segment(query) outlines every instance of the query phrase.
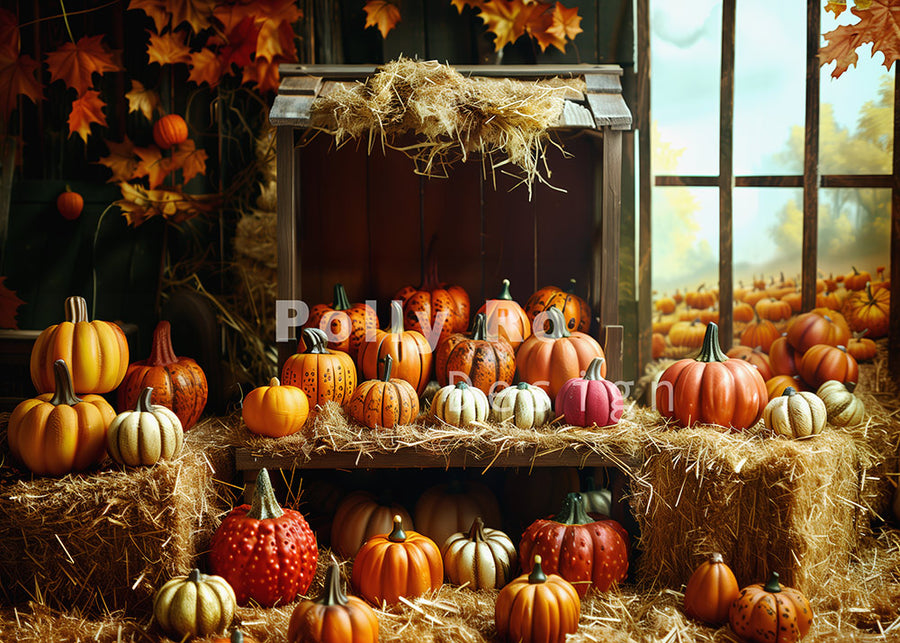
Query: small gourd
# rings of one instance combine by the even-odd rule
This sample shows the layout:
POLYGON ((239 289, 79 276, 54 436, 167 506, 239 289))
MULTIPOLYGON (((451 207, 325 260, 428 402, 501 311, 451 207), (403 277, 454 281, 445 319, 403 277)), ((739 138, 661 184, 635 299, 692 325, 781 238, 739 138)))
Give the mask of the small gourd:
POLYGON ((555 418, 550 397, 542 388, 524 382, 520 382, 514 386, 507 387, 494 394, 491 410, 491 421, 498 423, 510 422, 520 429, 538 428, 555 418))
POLYGON ((787 387, 781 395, 772 399, 766 406, 763 413, 763 420, 766 427, 777 434, 790 438, 804 438, 821 432, 827 422, 827 415, 825 403, 815 394, 807 392, 798 392, 792 387, 787 387))
POLYGON ((865 408, 861 400, 845 385, 841 382, 836 380, 829 380, 822 384, 815 393, 824 402, 827 414, 828 422, 839 427, 851 426, 862 422, 865 416, 865 408))
POLYGON ((502 531, 485 527, 482 518, 477 516, 468 532, 458 532, 450 536, 442 546, 442 553, 445 575, 450 582, 459 585, 466 585, 472 589, 501 588, 509 582, 517 564, 517 551, 510 538, 502 531))
POLYGON ((161 587, 154 597, 153 610, 156 621, 167 634, 177 641, 188 636, 203 637, 224 632, 232 623, 237 606, 234 591, 225 579, 219 576, 204 574, 194 568, 187 576, 181 576, 171 579, 161 587))
POLYGON ((121 412, 114 418, 107 432, 107 449, 111 458, 118 463, 132 466, 153 465, 162 460, 171 460, 179 455, 183 447, 184 433, 181 422, 175 413, 162 405, 151 405, 152 387, 146 387, 140 396, 134 410, 121 412))
POLYGON ((684 595, 684 607, 687 615, 711 625, 718 625, 727 621, 732 602, 738 597, 740 590, 735 575, 719 553, 713 553, 709 558, 695 569, 687 583, 684 595))
POLYGON ((471 387, 465 382, 459 382, 454 385, 444 386, 438 390, 431 402, 431 414, 436 418, 450 425, 463 427, 473 422, 483 422, 487 420, 490 406, 486 395, 482 390, 473 386, 471 387))

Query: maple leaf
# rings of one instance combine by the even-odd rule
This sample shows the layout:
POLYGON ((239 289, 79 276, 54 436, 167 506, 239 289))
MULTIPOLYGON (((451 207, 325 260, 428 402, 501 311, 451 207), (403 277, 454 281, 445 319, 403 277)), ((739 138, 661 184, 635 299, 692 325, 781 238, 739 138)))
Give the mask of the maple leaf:
POLYGON ((18 325, 16 319, 19 307, 26 303, 18 297, 15 291, 6 287, 5 282, 6 276, 0 276, 0 328, 7 329, 18 329, 18 325))
POLYGON ((182 179, 185 184, 196 175, 205 175, 206 171, 206 161, 208 156, 205 150, 196 148, 194 141, 192 139, 188 139, 176 147, 170 161, 170 166, 172 170, 178 168, 182 170, 182 179))
POLYGON ((825 12, 830 11, 834 13, 836 19, 846 8, 846 0, 829 0, 825 6, 825 12))
POLYGON ((148 176, 149 187, 153 189, 161 185, 172 169, 168 159, 163 158, 161 150, 155 146, 149 147, 134 147, 134 153, 141 159, 133 173, 133 178, 138 178, 144 176, 148 176))
POLYGON ((21 95, 26 97, 36 104, 41 100, 42 86, 35 73, 40 64, 25 53, 10 59, 0 58, 0 116, 5 123, 18 104, 17 97, 21 95))
POLYGON ((861 20, 854 25, 843 25, 822 35, 829 44, 819 49, 820 67, 835 61, 836 65, 831 76, 838 79, 851 65, 856 65, 858 58, 856 51, 863 44, 872 43, 872 56, 877 52, 883 53, 885 68, 890 69, 894 61, 900 58, 900 16, 895 16, 895 10, 900 9, 898 0, 873 0, 869 9, 862 9, 857 6, 851 8, 851 12, 861 20))
POLYGON ((190 53, 184 37, 180 32, 168 32, 160 36, 151 32, 147 49, 148 57, 151 64, 155 62, 161 65, 170 64, 188 63, 190 60, 190 53))
POLYGON ((255 22, 254 17, 248 16, 238 23, 225 37, 224 44, 219 50, 217 55, 222 69, 227 70, 232 63, 239 67, 243 67, 251 63, 251 57, 255 50, 260 27, 255 22))
POLYGON ((368 0, 363 8, 367 15, 365 28, 374 26, 378 28, 383 38, 392 30, 401 19, 399 8, 394 4, 386 0, 368 0))
POLYGON ((280 56, 284 57, 290 61, 296 60, 295 34, 293 25, 304 16, 294 0, 263 0, 254 4, 256 15, 260 28, 256 49, 256 57, 265 57, 271 61, 280 56))
POLYGON ((526 26, 526 30, 529 35, 535 39, 542 51, 546 51, 547 47, 553 46, 561 51, 565 51, 566 40, 564 35, 560 35, 551 31, 554 22, 552 10, 546 10, 540 14, 534 13, 526 26))
POLYGON ((244 67, 242 71, 242 83, 246 83, 255 84, 259 92, 263 93, 277 89, 280 82, 279 69, 278 71, 279 64, 292 61, 278 57, 271 61, 263 57, 258 57, 249 65, 244 67))
POLYGON ((127 10, 140 10, 153 19, 156 32, 160 33, 169 23, 171 16, 166 9, 166 0, 130 0, 127 10))
POLYGON ((47 54, 46 59, 52 82, 59 79, 64 81, 67 86, 75 89, 80 96, 93 86, 92 75, 96 73, 102 74, 108 71, 119 71, 123 69, 118 62, 118 56, 102 43, 103 35, 84 36, 75 43, 67 42, 55 51, 47 54))
POLYGON ((137 178, 135 174, 138 168, 139 164, 135 154, 134 144, 126 135, 124 141, 120 143, 106 140, 105 142, 110 152, 108 156, 100 157, 97 163, 106 166, 112 171, 112 175, 106 182, 116 182, 130 179, 137 178))
POLYGON ((73 101, 71 112, 68 119, 69 131, 70 136, 76 133, 86 142, 91 133, 90 125, 94 122, 106 128, 107 124, 103 109, 107 104, 100 99, 99 91, 89 90, 73 101))
POLYGON ((199 33, 210 26, 215 6, 216 0, 166 0, 165 4, 167 11, 172 15, 171 24, 173 29, 179 27, 182 23, 187 22, 195 34, 199 33))
POLYGON ((216 53, 208 48, 204 48, 199 51, 191 53, 191 59, 189 64, 190 72, 188 80, 199 85, 205 82, 211 87, 215 87, 219 82, 224 72, 224 69, 216 53))
POLYGON ((580 23, 582 19, 578 14, 578 8, 574 7, 569 10, 557 1, 552 13, 552 25, 546 30, 550 33, 557 36, 563 40, 567 39, 572 40, 579 34, 583 32, 580 23))
POLYGON ((467 6, 474 7, 472 8, 480 9, 483 4, 482 0, 451 0, 451 4, 457 9, 458 13, 462 13, 463 9, 467 6))
POLYGON ((501 51, 506 44, 513 42, 525 34, 527 23, 533 18, 535 13, 542 12, 547 8, 539 3, 527 3, 522 0, 491 0, 482 5, 479 15, 486 25, 488 31, 494 33, 496 37, 494 41, 495 51, 501 51))
POLYGON ((153 216, 161 216, 173 222, 181 222, 198 215, 208 213, 218 206, 219 200, 218 195, 186 195, 180 191, 167 189, 159 190, 148 189, 126 182, 118 184, 123 198, 114 202, 122 211, 128 224, 136 227, 153 216))
POLYGON ((152 121, 154 112, 160 107, 160 98, 157 92, 153 90, 146 89, 141 82, 131 79, 132 89, 125 95, 129 104, 129 113, 136 112, 141 112, 148 121, 152 121))
POLYGON ((255 21, 257 14, 255 4, 236 2, 229 2, 217 5, 214 10, 214 16, 223 26, 222 31, 226 33, 230 32, 239 22, 248 17, 252 17, 255 21))
POLYGON ((9 11, 4 9, 0 9, 0 59, 12 59, 17 58, 20 52, 19 37, 19 30, 18 21, 16 15, 9 11))

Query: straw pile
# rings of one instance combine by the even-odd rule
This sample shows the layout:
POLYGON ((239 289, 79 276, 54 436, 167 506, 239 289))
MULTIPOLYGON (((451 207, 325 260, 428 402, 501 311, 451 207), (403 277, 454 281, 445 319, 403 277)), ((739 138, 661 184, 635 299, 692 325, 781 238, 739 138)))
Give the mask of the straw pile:
MULTIPOLYGON (((178 459, 151 467, 123 468, 109 461, 97 471, 55 478, 33 477, 26 471, 15 469, 5 452, 0 483, 0 597, 7 606, 31 600, 49 607, 74 608, 85 614, 98 615, 125 608, 134 611, 146 610, 159 582, 174 574, 190 571, 196 555, 204 550, 228 503, 217 480, 230 481, 233 458, 231 451, 214 446, 226 442, 219 434, 230 429, 215 420, 203 422, 187 432, 184 451, 178 459)), ((0 441, 6 449, 4 420, 0 441)))
POLYGON ((433 61, 414 61, 402 57, 383 66, 365 81, 353 84, 336 84, 333 91, 316 99, 311 112, 312 126, 332 134, 339 146, 351 140, 366 141, 369 152, 378 144, 400 150, 414 161, 417 173, 433 177, 446 177, 450 165, 457 161, 466 161, 471 153, 480 152, 492 171, 508 164, 517 166, 529 188, 535 180, 545 180, 541 173, 545 147, 549 139, 548 129, 558 122, 567 96, 579 96, 585 86, 583 80, 553 80, 534 82, 463 76, 452 67, 433 61), (394 137, 409 133, 417 135, 414 143, 399 145, 394 137))

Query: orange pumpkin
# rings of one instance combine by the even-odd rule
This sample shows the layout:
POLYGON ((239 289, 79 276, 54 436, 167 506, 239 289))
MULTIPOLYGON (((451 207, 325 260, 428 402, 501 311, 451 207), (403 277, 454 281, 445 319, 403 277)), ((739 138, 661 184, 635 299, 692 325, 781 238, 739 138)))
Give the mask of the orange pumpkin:
POLYGON ((844 305, 849 325, 851 329, 858 332, 865 329, 869 329, 869 336, 876 339, 887 335, 890 327, 890 290, 885 288, 873 291, 870 284, 866 284, 864 290, 848 298, 844 305))
POLYGON ((831 291, 816 294, 816 307, 825 308, 836 311, 840 309, 841 305, 841 301, 838 298, 835 293, 831 291))
POLYGON ((476 481, 460 481, 455 479, 450 482, 436 485, 429 488, 419 497, 414 510, 416 529, 433 540, 440 546, 454 533, 468 530, 474 519, 480 517, 488 527, 498 528, 502 526, 499 504, 496 497, 489 487, 476 481))
POLYGON ((823 314, 819 311, 812 311, 796 316, 788 325, 786 331, 787 340, 798 353, 803 354, 812 346, 818 344, 827 344, 833 346, 846 345, 850 336, 850 332, 843 317, 838 313, 823 314))
POLYGON ((860 333, 854 333, 846 346, 847 352, 857 360, 857 362, 870 360, 874 358, 877 353, 877 347, 874 341, 864 336, 869 331, 866 329, 860 333))
POLYGON ((712 625, 717 625, 727 621, 731 605, 741 592, 735 575, 719 553, 713 553, 709 558, 695 569, 687 583, 684 595, 684 604, 686 615, 712 625))
POLYGON ((670 331, 672 327, 678 320, 673 316, 665 316, 667 317, 657 316, 652 323, 652 332, 667 335, 670 331))
POLYGON ((773 298, 768 298, 759 301, 755 307, 756 312, 759 318, 771 321, 779 321, 787 319, 791 316, 792 312, 791 308, 789 304, 781 300, 773 298))
POLYGON ((388 331, 376 330, 374 341, 361 343, 357 364, 363 377, 370 380, 379 377, 379 365, 383 363, 387 356, 392 357, 394 377, 404 380, 411 384, 418 396, 423 394, 431 376, 433 357, 432 348, 424 335, 416 330, 404 330, 402 304, 395 299, 391 304, 391 321, 388 331))
POLYGON ((772 321, 760 319, 758 315, 756 320, 749 323, 741 333, 740 338, 740 344, 746 346, 753 347, 760 346, 763 351, 768 352, 772 343, 782 334, 772 321))
POLYGON ((84 470, 102 461, 106 454, 106 440, 108 427, 117 414, 102 396, 88 394, 81 398, 76 397, 67 365, 62 359, 54 361, 55 392, 22 401, 15 408, 9 418, 7 439, 12 454, 23 461, 30 471, 38 475, 60 476, 72 472, 84 470))
POLYGON ((720 350, 717 325, 709 324, 703 344, 698 357, 679 360, 667 368, 661 376, 656 392, 656 406, 663 418, 675 420, 681 426, 690 426, 696 423, 709 423, 740 430, 750 427, 760 419, 768 398, 764 380, 757 369, 743 360, 729 358, 720 350))
POLYGON ((220 637, 212 639, 212 643, 258 643, 257 639, 255 639, 246 635, 239 629, 235 628, 228 637, 220 637))
POLYGON ((188 136, 188 131, 187 124, 181 116, 176 114, 169 114, 157 120, 154 124, 152 131, 153 139, 159 148, 166 150, 187 140, 188 136))
POLYGON ((787 335, 784 334, 772 342, 768 353, 773 375, 784 375, 793 376, 798 374, 797 363, 798 355, 787 339, 787 335))
POLYGON ((505 339, 487 340, 485 332, 485 313, 477 313, 475 319, 472 331, 469 335, 457 333, 449 336, 439 344, 435 354, 435 370, 438 383, 444 386, 462 381, 469 385, 480 389, 487 395, 492 394, 499 384, 502 388, 513 383, 516 367, 515 351, 505 339))
POLYGON ((409 528, 413 529, 413 521, 406 509, 386 497, 378 498, 370 491, 358 490, 347 495, 339 504, 332 520, 331 541, 331 548, 343 557, 350 558, 355 556, 364 542, 370 537, 390 532, 393 524, 393 516, 398 515, 409 528))
POLYGON ((355 364, 349 355, 343 351, 330 349, 326 345, 326 333, 318 328, 305 328, 301 332, 306 351, 289 356, 282 367, 282 384, 299 387, 307 396, 312 407, 321 406, 330 400, 342 406, 348 402, 357 385, 357 372, 355 364))
POLYGON ((769 401, 777 397, 781 396, 788 387, 792 387, 797 392, 809 390, 798 376, 784 375, 776 375, 766 381, 766 388, 769 401))
POLYGON ((890 290, 890 280, 885 280, 885 274, 886 266, 879 266, 876 268, 876 272, 878 279, 871 282, 871 287, 873 291, 884 288, 885 289, 890 290))
POLYGON ((524 308, 528 317, 532 324, 532 333, 535 329, 534 321, 538 314, 548 312, 551 307, 556 308, 562 312, 565 320, 565 327, 570 331, 588 332, 591 322, 591 309, 585 300, 574 293, 576 283, 575 279, 571 279, 569 287, 565 291, 555 286, 547 286, 536 291, 528 299, 524 308))
POLYGON ((859 291, 864 289, 871 280, 871 274, 867 271, 858 271, 856 267, 852 265, 852 272, 847 274, 844 279, 844 287, 849 290, 854 291, 859 291))
POLYGON ((580 599, 572 584, 557 574, 545 574, 542 568, 542 560, 540 554, 533 557, 533 565, 530 573, 521 575, 508 584, 500 591, 495 604, 495 626, 498 634, 502 639, 517 643, 564 643, 568 635, 577 631, 580 614, 580 599))
POLYGON ((61 359, 69 366, 75 394, 94 393, 106 393, 116 388, 125 376, 129 360, 129 351, 125 334, 117 324, 104 321, 87 321, 87 304, 83 297, 74 296, 66 299, 65 304, 66 321, 50 326, 40 333, 33 346, 30 358, 30 372, 32 381, 38 393, 54 392, 55 384, 54 363, 61 359))
POLYGON ((485 313, 485 332, 487 340, 505 339, 516 350, 527 337, 531 335, 531 323, 525 310, 516 302, 512 298, 510 292, 510 283, 508 279, 504 279, 498 296, 482 305, 478 313, 485 313))
POLYGON ((770 296, 766 290, 762 289, 756 289, 749 292, 744 296, 743 301, 749 305, 755 308, 758 303, 764 299, 770 296))
POLYGON ((744 323, 752 321, 755 315, 754 308, 749 304, 742 302, 740 303, 735 303, 733 310, 733 318, 735 322, 742 322, 744 323))
POLYGON ((659 333, 653 332, 651 338, 651 355, 653 360, 661 358, 666 350, 667 346, 665 336, 659 333))
POLYGON ((829 380, 836 380, 845 384, 858 383, 859 379, 859 371, 857 361, 847 353, 844 346, 835 347, 825 344, 817 344, 808 349, 799 362, 798 367, 800 377, 814 390, 829 380))
POLYGON ((171 327, 168 321, 162 320, 157 325, 154 331, 150 356, 145 360, 137 361, 129 365, 125 376, 117 392, 117 405, 120 411, 132 409, 145 387, 153 387, 152 403, 167 407, 177 415, 185 431, 194 426, 204 410, 208 396, 208 386, 205 373, 196 361, 188 357, 176 356, 171 341, 171 327))
POLYGON ((65 191, 59 194, 56 201, 57 209, 61 216, 68 220, 73 220, 78 218, 83 211, 84 203, 83 197, 80 193, 72 191, 67 184, 65 191))
POLYGON ((737 346, 727 351, 726 356, 730 358, 743 359, 758 369, 764 380, 768 380, 773 376, 772 367, 768 355, 762 351, 761 347, 758 346, 752 349, 746 346, 737 346))
POLYGON ((309 402, 305 392, 296 386, 280 384, 278 378, 272 377, 268 385, 255 388, 247 394, 242 405, 242 419, 249 430, 256 434, 275 438, 291 435, 301 430, 309 416, 309 402))
POLYGON ((685 302, 688 307, 698 309, 705 309, 715 306, 718 300, 718 296, 716 292, 705 289, 705 284, 701 284, 696 291, 687 292, 685 296, 685 302))
POLYGON ((757 643, 794 643, 807 634, 813 619, 813 612, 807 599, 799 590, 781 586, 778 581, 779 575, 773 571, 766 585, 759 583, 743 588, 729 610, 729 622, 735 633, 745 641, 757 643))
POLYGON ((421 595, 428 591, 438 589, 443 583, 443 560, 440 550, 433 540, 415 531, 403 529, 402 520, 399 515, 394 517, 392 532, 374 536, 366 541, 355 557, 352 571, 351 584, 358 594, 374 605, 381 606, 383 601, 392 604, 400 603, 400 597, 409 598, 421 595))
MULTIPOLYGON (((577 331, 570 332, 566 326, 566 321, 559 309, 551 306, 545 313, 551 326, 549 333, 537 330, 521 346, 516 354, 516 359, 520 380, 542 388, 553 400, 564 383, 570 379, 582 376, 594 358, 598 357, 605 358, 604 353, 598 342, 587 334, 577 331)), ((606 365, 605 360, 600 375, 606 377, 606 365)))
POLYGON ((802 292, 794 290, 782 297, 781 301, 788 304, 793 315, 801 312, 802 308, 802 292))
POLYGON ((423 283, 418 288, 407 286, 399 290, 394 296, 394 300, 401 301, 403 309, 403 325, 406 330, 414 330, 422 333, 434 348, 442 338, 453 332, 464 332, 469 325, 470 299, 463 287, 438 281, 436 260, 431 258, 423 283))
POLYGON ((654 302, 654 306, 656 310, 663 314, 670 314, 674 312, 676 307, 676 304, 673 298, 666 296, 658 299, 654 302))
POLYGON ((391 428, 397 425, 410 424, 419 414, 419 400, 414 388, 404 379, 392 378, 393 358, 389 353, 384 359, 383 375, 381 379, 366 380, 356 388, 346 406, 347 413, 356 421, 372 429, 378 427, 391 428))
POLYGON ((377 313, 367 303, 357 303, 351 304, 343 285, 337 282, 334 287, 333 300, 331 304, 317 304, 310 309, 309 318, 303 328, 318 328, 325 332, 328 348, 346 353, 354 356, 358 354, 360 345, 369 337, 373 336, 378 325, 377 313))
POLYGON ((707 326, 697 318, 690 322, 686 321, 676 322, 672 327, 669 333, 669 340, 675 346, 693 348, 698 348, 702 345, 707 326))
POLYGON ((354 596, 347 596, 341 586, 341 577, 339 564, 333 560, 326 573, 324 591, 317 600, 302 600, 293 610, 288 626, 287 643, 377 643, 379 629, 377 615, 364 601, 354 596))

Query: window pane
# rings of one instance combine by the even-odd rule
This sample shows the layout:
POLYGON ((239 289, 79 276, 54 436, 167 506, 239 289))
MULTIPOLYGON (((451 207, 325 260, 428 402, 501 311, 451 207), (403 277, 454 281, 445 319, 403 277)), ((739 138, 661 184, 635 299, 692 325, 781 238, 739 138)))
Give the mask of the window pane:
POLYGON ((860 271, 868 271, 873 279, 877 279, 876 270, 877 266, 890 266, 891 189, 819 189, 818 267, 823 275, 845 275, 852 272, 854 266, 860 271))
POLYGON ((802 215, 803 189, 785 188, 738 188, 734 190, 733 244, 734 278, 737 286, 751 288, 754 278, 763 278, 768 285, 772 280, 780 281, 782 273, 787 278, 797 281, 801 272, 802 215))
POLYGON ((696 0, 687 11, 684 4, 667 0, 650 0, 651 94, 652 118, 656 129, 654 133, 682 151, 672 168, 663 171, 654 167, 655 174, 718 175, 718 151, 721 42, 721 0, 696 0))
MULTIPOLYGON (((800 126, 801 133, 805 118, 806 2, 765 2, 736 2, 734 133, 734 171, 736 175, 772 175, 786 173, 778 157, 790 143, 793 127, 800 126), (770 51, 777 42, 777 65, 766 52, 770 51)), ((803 139, 801 134, 799 150, 789 149, 802 169, 803 139)))

